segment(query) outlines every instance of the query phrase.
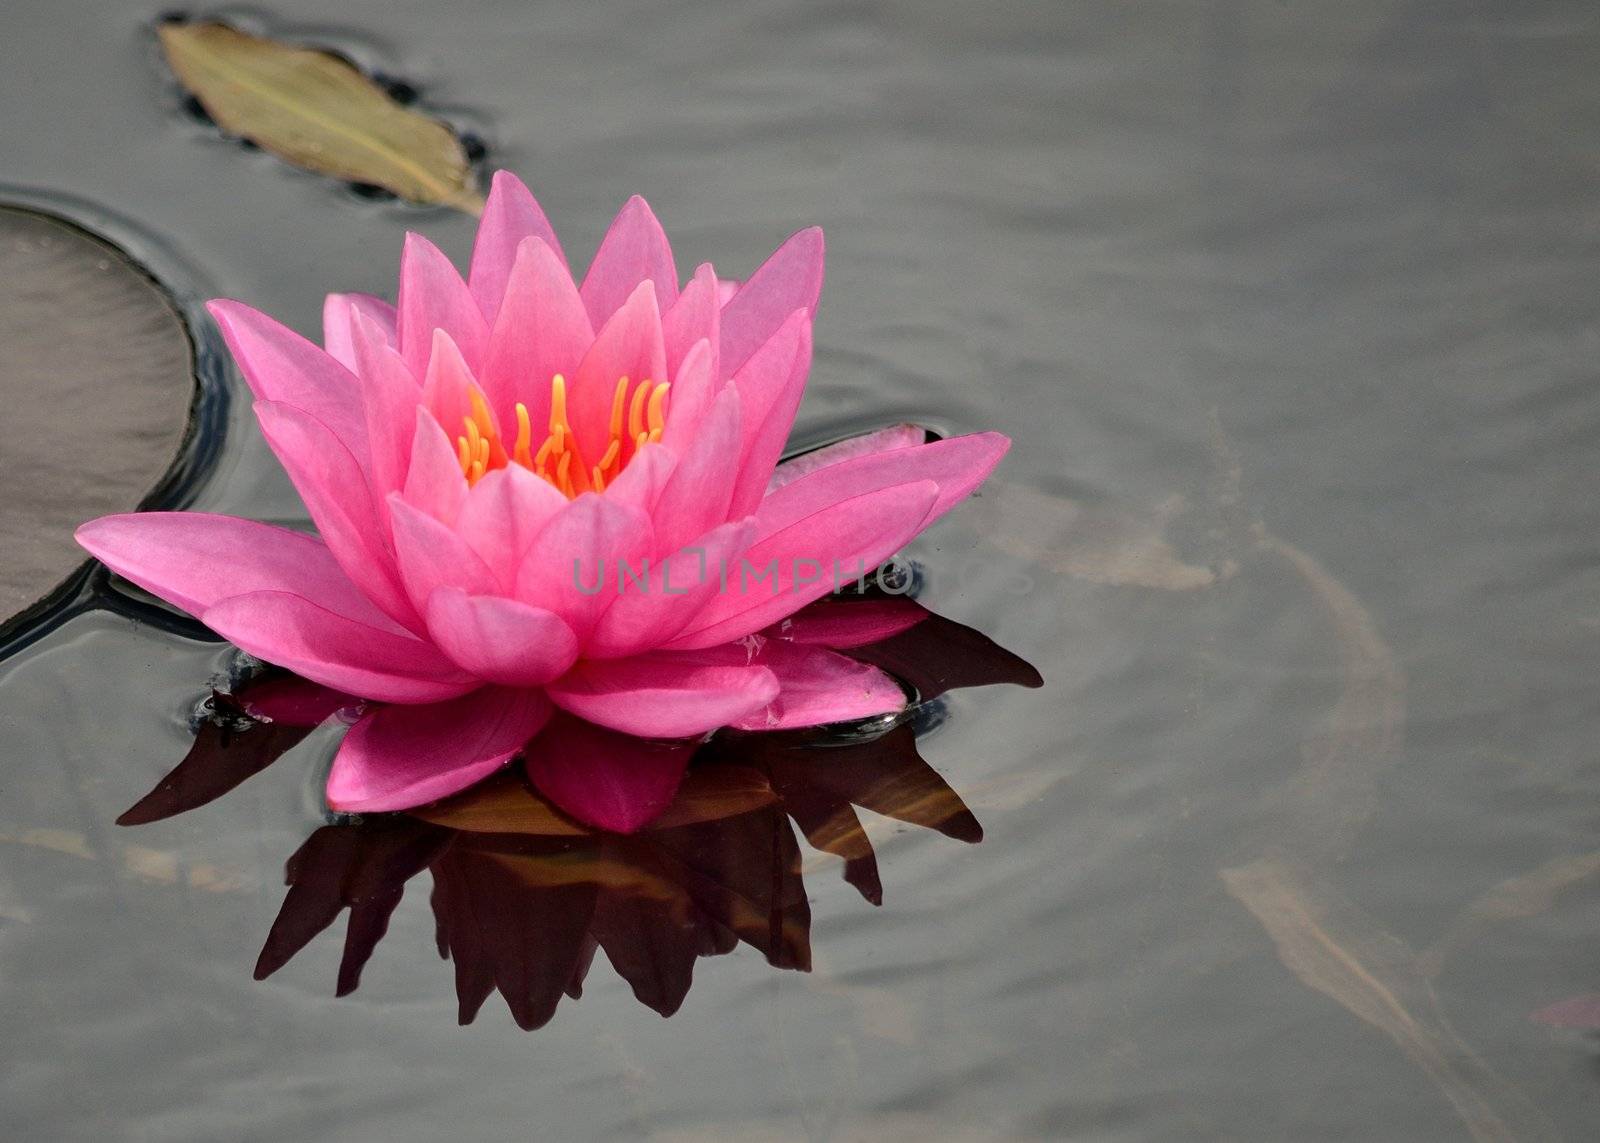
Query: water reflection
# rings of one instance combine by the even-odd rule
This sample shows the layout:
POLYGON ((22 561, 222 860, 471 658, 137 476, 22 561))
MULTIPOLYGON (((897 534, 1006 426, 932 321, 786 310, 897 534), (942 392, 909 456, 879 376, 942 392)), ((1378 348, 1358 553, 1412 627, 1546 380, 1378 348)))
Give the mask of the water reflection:
MULTIPOLYGON (((1034 668, 972 629, 924 611, 909 628, 903 620, 908 601, 831 599, 802 612, 796 631, 857 644, 846 653, 896 674, 918 700, 897 720, 783 733, 722 733, 701 744, 647 742, 560 715, 528 743, 516 764, 458 796, 407 812, 344 820, 315 829, 286 864, 288 891, 255 967, 258 980, 275 973, 348 910, 336 993, 353 993, 411 879, 428 872, 439 953, 453 962, 460 1023, 471 1023, 491 993, 500 992, 518 1026, 534 1030, 551 1019, 563 996, 577 998, 599 950, 642 1003, 665 1016, 678 1010, 691 986, 696 960, 749 945, 777 969, 810 969, 810 911, 802 879, 800 839, 843 860, 843 877, 874 905, 884 898, 876 854, 857 808, 973 843, 983 829, 961 798, 919 755, 916 734, 940 719, 940 696, 954 688, 1000 683, 1039 686, 1034 668), (680 780, 662 792, 663 810, 641 831, 626 835, 591 829, 563 813, 539 788, 640 765, 674 750, 690 755, 680 780)), ((125 826, 155 821, 209 803, 267 767, 328 719, 350 719, 359 701, 276 671, 246 675, 200 704, 194 743, 179 765, 119 819, 125 826)))

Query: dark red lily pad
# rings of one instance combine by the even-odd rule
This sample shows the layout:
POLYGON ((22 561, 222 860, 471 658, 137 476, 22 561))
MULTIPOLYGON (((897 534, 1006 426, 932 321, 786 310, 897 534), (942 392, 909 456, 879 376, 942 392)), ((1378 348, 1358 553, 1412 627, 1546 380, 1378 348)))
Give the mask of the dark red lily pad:
POLYGON ((76 525, 96 516, 135 509, 162 480, 182 446, 196 392, 193 347, 184 321, 164 291, 122 251, 70 223, 31 209, 0 205, 0 538, 0 630, 10 629, 87 560, 72 538, 76 525))

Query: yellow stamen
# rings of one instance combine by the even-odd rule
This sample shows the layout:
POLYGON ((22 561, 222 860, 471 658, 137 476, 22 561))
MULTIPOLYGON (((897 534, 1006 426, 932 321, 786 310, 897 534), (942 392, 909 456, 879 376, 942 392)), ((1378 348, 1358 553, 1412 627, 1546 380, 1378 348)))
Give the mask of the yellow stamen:
POLYGON ((597 464, 587 464, 570 420, 566 378, 558 374, 552 377, 546 435, 535 450, 529 408, 520 402, 514 406, 517 430, 508 453, 483 392, 473 385, 465 393, 471 411, 462 418, 463 434, 456 437, 457 458, 465 478, 472 485, 490 472, 514 463, 540 476, 570 498, 587 491, 602 491, 615 480, 637 449, 661 439, 670 385, 646 380, 634 388, 627 377, 619 378, 613 390, 606 442, 597 464))
POLYGON ((551 411, 549 421, 549 429, 552 434, 563 432, 568 429, 568 420, 566 402, 566 384, 562 374, 557 374, 552 379, 551 394, 551 411))
POLYGON ((628 437, 637 437, 644 427, 643 420, 644 407, 652 386, 647 380, 635 392, 630 406, 628 420, 628 437))
POLYGON ((518 464, 531 469, 533 466, 531 454, 531 425, 529 411, 524 403, 518 402, 515 406, 515 412, 518 424, 518 431, 514 448, 514 458, 518 464))
POLYGON ((647 421, 653 440, 659 440, 659 435, 664 425, 664 407, 670 386, 669 382, 656 385, 650 396, 647 414, 647 421))
POLYGON ((570 498, 575 495, 570 472, 573 456, 573 452, 563 452, 558 466, 556 484, 561 491, 570 498))
POLYGON ((617 439, 621 438, 629 382, 629 378, 625 376, 620 378, 614 390, 609 427, 611 438, 617 439))

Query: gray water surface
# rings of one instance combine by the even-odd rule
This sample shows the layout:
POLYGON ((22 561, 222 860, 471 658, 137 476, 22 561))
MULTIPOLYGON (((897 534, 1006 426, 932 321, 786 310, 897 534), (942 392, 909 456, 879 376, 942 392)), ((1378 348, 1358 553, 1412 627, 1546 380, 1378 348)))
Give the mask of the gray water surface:
MULTIPOLYGON (((911 418, 948 433, 998 428, 1016 443, 993 485, 915 544, 930 604, 1037 663, 1047 689, 964 691, 922 749, 985 823, 981 846, 876 822, 886 903, 868 907, 821 856, 808 860, 815 971, 780 974, 748 949, 701 963, 684 1009, 663 1022, 598 964, 582 999, 528 1035, 493 1001, 463 1030, 422 890, 406 896, 356 995, 332 999, 339 943, 329 934, 265 984, 249 971, 282 897, 282 862, 318 824, 323 735, 205 810, 131 831, 110 823, 184 753, 189 715, 228 649, 103 610, 79 614, 0 665, 5 804, 0 809, 0 1103, 17 1139, 689 1139, 1592 1139, 1600 1115, 1596 1040, 1529 1021, 1533 1010, 1600 987, 1600 878, 1573 876, 1560 892, 1517 889, 1462 919, 1498 883, 1599 848, 1600 498, 1594 497, 1600 362, 1600 12, 1575 0, 1305 3, 474 3, 281 0, 267 25, 400 77, 531 184, 579 261, 630 193, 650 199, 686 266, 708 259, 738 277, 799 226, 827 229, 830 267, 798 444, 911 418)), ((464 263, 470 218, 369 200, 234 144, 185 114, 156 54, 148 6, 65 1, 6 12, 0 43, 0 143, 4 181, 104 206, 175 251, 194 276, 175 290, 238 297, 310 333, 329 289, 391 291, 403 232, 418 228, 464 263)), ((193 506, 297 523, 303 511, 238 401, 224 452, 193 506)))

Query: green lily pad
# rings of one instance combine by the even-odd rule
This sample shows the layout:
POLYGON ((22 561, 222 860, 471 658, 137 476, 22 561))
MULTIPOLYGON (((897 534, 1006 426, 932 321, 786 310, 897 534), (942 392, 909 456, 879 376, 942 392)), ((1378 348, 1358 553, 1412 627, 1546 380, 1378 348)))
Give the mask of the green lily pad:
POLYGON ((0 632, 52 594, 87 559, 72 537, 77 524, 101 515, 134 510, 158 486, 183 445, 196 390, 193 347, 184 320, 162 289, 123 252, 67 221, 30 209, 0 205, 0 632))

